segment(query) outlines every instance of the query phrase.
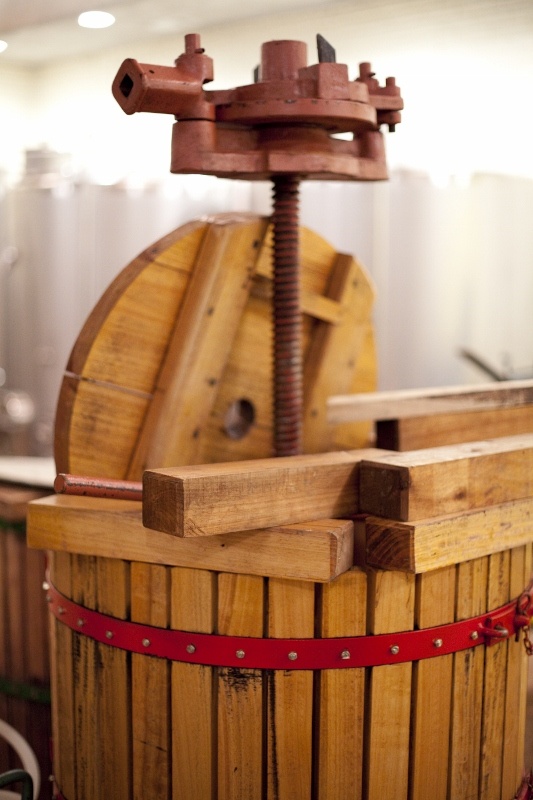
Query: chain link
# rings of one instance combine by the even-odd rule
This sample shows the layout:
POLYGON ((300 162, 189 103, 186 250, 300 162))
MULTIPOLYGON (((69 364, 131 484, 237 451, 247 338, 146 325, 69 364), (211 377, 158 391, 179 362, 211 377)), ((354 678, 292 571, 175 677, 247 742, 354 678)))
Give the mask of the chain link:
POLYGON ((523 640, 525 649, 528 656, 533 656, 533 643, 530 636, 530 630, 529 626, 525 625, 522 629, 524 634, 523 640))

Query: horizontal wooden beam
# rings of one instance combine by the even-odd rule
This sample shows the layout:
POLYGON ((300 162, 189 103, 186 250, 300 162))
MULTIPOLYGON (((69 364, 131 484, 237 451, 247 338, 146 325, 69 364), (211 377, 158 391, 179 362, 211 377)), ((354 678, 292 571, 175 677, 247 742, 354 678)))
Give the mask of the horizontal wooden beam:
POLYGON ((355 514, 359 510, 358 487, 358 464, 364 459, 370 459, 385 452, 372 448, 360 450, 285 457, 151 470, 145 472, 143 479, 143 522, 147 527, 179 536, 200 537, 236 531, 284 525, 311 518, 341 518, 355 514))
POLYGON ((533 380, 483 384, 474 386, 461 386, 368 393, 357 395, 339 395, 330 397, 327 402, 327 421, 332 424, 371 420, 397 419, 418 416, 425 416, 441 413, 458 413, 467 411, 519 406, 533 404, 533 380))
POLYGON ((264 530, 251 530, 218 536, 183 539, 143 527, 141 517, 141 507, 139 502, 61 495, 54 495, 30 504, 28 511, 28 545, 33 548, 166 565, 283 578, 325 582, 350 569, 354 562, 354 542, 353 523, 348 520, 321 520, 264 530))
POLYGON ((373 567, 403 571, 411 573, 422 573, 489 555, 526 544, 533 540, 533 497, 462 514, 452 515, 410 523, 406 523, 370 516, 365 520, 366 540, 366 562, 373 567))
POLYGON ((410 521, 457 513, 463 513, 473 509, 496 505, 533 496, 533 433, 484 441, 387 455, 363 462, 360 467, 360 511, 394 520, 410 521))

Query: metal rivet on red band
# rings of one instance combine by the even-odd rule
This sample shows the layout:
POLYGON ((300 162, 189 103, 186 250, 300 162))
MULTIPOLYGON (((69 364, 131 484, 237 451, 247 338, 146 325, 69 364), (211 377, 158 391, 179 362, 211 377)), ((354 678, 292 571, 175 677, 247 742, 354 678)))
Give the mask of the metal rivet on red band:
POLYGON ((186 652, 190 654, 192 654, 196 651, 196 647, 192 644, 188 644, 186 647, 186 652))
POLYGON ((392 645, 390 648, 390 652, 392 655, 396 655, 399 653, 400 649, 398 645, 392 645))
POLYGON ((48 591, 50 589, 50 585, 47 581, 43 581, 42 586, 42 587, 44 591, 48 591))
POLYGON ((107 639, 112 639, 114 635, 114 634, 112 631, 108 630, 106 630, 105 635, 107 639))
POLYGON ((442 647, 443 643, 443 641, 441 638, 437 638, 433 640, 433 644, 435 648, 438 648, 442 647))
POLYGON ((351 658, 351 654, 349 650, 343 650, 341 653, 341 659, 346 660, 350 659, 351 658))
POLYGON ((66 613, 66 609, 64 607, 60 606, 58 608, 58 612, 61 616, 62 615, 66 613))
POLYGON ((82 627, 85 623, 85 620, 81 618, 78 618, 76 623, 78 627, 82 627))
POLYGON ((475 641, 476 640, 479 638, 479 633, 476 631, 472 631, 470 635, 470 639, 475 641))
POLYGON ((237 658, 242 659, 245 657, 245 651, 241 649, 238 649, 235 654, 237 658))
POLYGON ((151 643, 149 639, 147 638, 143 638, 142 640, 142 644, 145 648, 146 647, 150 646, 151 643))
POLYGON ((293 661, 297 659, 297 653, 294 651, 292 651, 288 653, 288 656, 289 660, 293 661))

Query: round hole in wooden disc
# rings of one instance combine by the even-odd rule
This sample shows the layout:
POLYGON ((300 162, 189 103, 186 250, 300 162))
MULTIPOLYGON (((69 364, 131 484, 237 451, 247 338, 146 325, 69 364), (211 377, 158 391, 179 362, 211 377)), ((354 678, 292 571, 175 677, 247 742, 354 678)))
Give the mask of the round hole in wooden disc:
POLYGON ((224 430, 228 437, 235 440, 242 439, 248 432, 255 420, 255 408, 252 402, 244 398, 240 398, 231 403, 226 413, 224 421, 224 430))

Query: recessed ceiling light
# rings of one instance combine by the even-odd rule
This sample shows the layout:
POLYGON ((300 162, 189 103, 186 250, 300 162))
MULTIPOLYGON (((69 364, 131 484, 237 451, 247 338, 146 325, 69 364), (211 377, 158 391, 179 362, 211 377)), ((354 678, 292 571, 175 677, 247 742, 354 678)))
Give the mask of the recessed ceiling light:
POLYGON ((0 53, 4 52, 7 48, 8 47, 8 43, 6 41, 2 40, 0 40, 0 53))
POLYGON ((78 23, 81 27, 97 29, 98 28, 104 28, 109 27, 115 23, 115 17, 108 12, 95 10, 93 11, 87 11, 80 14, 78 18, 78 23))

